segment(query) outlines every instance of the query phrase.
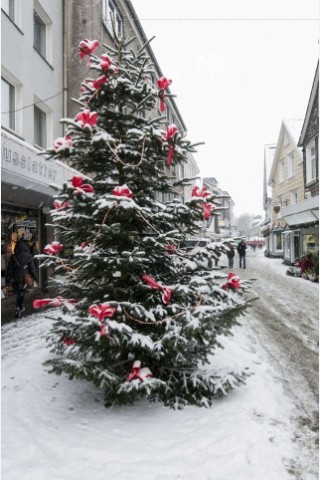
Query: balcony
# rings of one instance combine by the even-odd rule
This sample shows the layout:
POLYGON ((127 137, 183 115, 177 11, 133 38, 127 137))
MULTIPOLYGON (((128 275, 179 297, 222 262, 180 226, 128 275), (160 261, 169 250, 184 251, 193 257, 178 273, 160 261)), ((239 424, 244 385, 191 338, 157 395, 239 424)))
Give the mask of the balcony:
POLYGON ((281 208, 281 215, 288 225, 288 226, 301 224, 315 222, 319 220, 319 196, 315 196, 306 199, 300 202, 281 208))

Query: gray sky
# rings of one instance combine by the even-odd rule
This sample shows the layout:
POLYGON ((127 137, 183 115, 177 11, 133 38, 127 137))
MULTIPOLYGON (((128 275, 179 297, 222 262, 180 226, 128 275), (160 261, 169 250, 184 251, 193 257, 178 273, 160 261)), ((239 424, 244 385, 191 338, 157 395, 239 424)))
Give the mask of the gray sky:
POLYGON ((264 144, 277 142, 282 118, 304 118, 319 54, 319 0, 235 0, 131 0, 148 39, 156 35, 151 45, 164 75, 173 81, 169 90, 176 95, 176 102, 188 129, 188 138, 194 143, 204 141, 205 145, 199 147, 195 157, 203 176, 215 176, 221 188, 227 190, 235 202, 235 214, 249 213, 262 214, 262 177, 264 144))

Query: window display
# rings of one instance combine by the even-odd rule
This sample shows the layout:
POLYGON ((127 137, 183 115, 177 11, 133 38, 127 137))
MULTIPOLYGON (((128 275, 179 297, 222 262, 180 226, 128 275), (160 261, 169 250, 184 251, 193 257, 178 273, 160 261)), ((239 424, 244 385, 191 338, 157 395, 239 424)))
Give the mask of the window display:
POLYGON ((30 251, 33 256, 40 252, 38 229, 38 213, 36 210, 28 209, 24 209, 19 207, 4 205, 2 203, 1 216, 1 286, 5 286, 5 272, 10 256, 14 251, 17 241, 27 238, 29 239, 30 251))

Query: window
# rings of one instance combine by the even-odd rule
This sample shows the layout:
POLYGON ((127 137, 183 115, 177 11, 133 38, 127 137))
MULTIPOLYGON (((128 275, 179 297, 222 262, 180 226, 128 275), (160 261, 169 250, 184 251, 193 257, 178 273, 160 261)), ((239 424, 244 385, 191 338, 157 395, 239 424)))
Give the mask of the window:
POLYGON ((298 202, 298 191, 297 189, 290 191, 291 199, 291 204, 294 204, 298 202))
POLYGON ((14 6, 15 8, 14 1, 15 0, 1 0, 1 6, 2 10, 6 13, 13 22, 15 21, 14 6))
POLYGON ((106 27, 109 32, 113 35, 113 26, 115 32, 118 37, 123 37, 123 20, 119 9, 118 9, 114 0, 103 0, 103 20, 106 27))
POLYGON ((288 178, 290 178, 294 176, 294 154, 292 151, 292 153, 288 155, 287 160, 288 158, 288 178))
POLYGON ((46 58, 46 24, 42 19, 36 10, 34 8, 34 47, 37 51, 42 57, 46 58))
POLYGON ((307 145, 306 150, 306 182, 308 183, 316 179, 316 154, 315 141, 313 140, 307 145))
POLYGON ((278 250, 282 250, 282 234, 279 232, 277 232, 274 237, 275 246, 275 250, 280 251, 278 250))
POLYGON ((47 122, 46 113, 38 107, 35 104, 34 109, 34 141, 35 145, 40 146, 38 147, 46 148, 47 144, 47 122))
POLYGON ((279 183, 283 182, 284 180, 284 160, 281 160, 279 164, 279 183))
POLYGON ((1 125, 12 130, 16 130, 15 111, 15 107, 16 103, 15 96, 16 98, 15 89, 13 85, 3 78, 1 78, 1 125))

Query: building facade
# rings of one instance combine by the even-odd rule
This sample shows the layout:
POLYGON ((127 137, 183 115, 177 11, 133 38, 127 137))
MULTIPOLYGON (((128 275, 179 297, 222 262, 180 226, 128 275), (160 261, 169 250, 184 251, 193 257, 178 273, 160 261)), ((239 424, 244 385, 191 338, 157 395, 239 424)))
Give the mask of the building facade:
MULTIPOLYGON (((50 212, 56 190, 53 185, 58 187, 78 173, 62 162, 46 160, 41 154, 47 147, 51 147, 55 139, 64 135, 64 126, 60 122, 61 118, 72 117, 79 111, 79 106, 71 100, 79 97, 81 83, 88 75, 89 69, 86 60, 79 60, 79 42, 85 38, 98 39, 101 45, 111 43, 113 19, 117 35, 124 37, 135 37, 133 48, 139 48, 148 41, 130 0, 93 0, 89 2, 82 0, 75 2, 63 0, 3 0, 1 4, 2 36, 2 65, 1 82, 2 98, 1 133, 2 163, 1 167, 2 181, 2 232, 1 259, 2 287, 5 287, 5 272, 8 259, 14 248, 16 241, 31 233, 33 253, 39 253, 53 237, 53 230, 45 225, 50 222, 50 212)), ((166 167, 168 175, 174 179, 199 176, 199 169, 191 152, 185 165, 166 167)), ((166 123, 176 125, 182 136, 186 136, 186 126, 173 97, 167 97, 166 102, 166 123)), ((178 187, 175 193, 159 200, 170 201, 174 197, 183 202, 191 197, 192 185, 178 187)), ((149 44, 147 50, 154 67, 154 81, 164 75, 149 44)), ((39 270, 39 284, 43 291, 47 284, 46 271, 39 270)), ((160 115, 159 109, 153 114, 160 115)))
MULTIPOLYGON (((85 0, 79 0, 75 2, 66 2, 65 21, 67 34, 66 41, 66 76, 65 80, 68 93, 67 108, 68 117, 74 117, 79 110, 79 105, 72 100, 79 97, 81 82, 88 76, 89 72, 86 58, 80 62, 78 51, 79 42, 86 38, 98 40, 101 45, 113 45, 113 28, 119 37, 125 39, 135 38, 130 44, 131 50, 139 49, 148 42, 147 49, 148 55, 153 65, 153 77, 155 84, 163 75, 170 79, 170 72, 163 73, 150 45, 132 4, 130 0, 93 0, 89 3, 85 0)), ((186 177, 195 177, 199 175, 199 169, 193 155, 189 152, 188 161, 185 165, 166 167, 166 173, 173 179, 177 180, 186 177)), ((174 98, 169 96, 166 100, 166 125, 175 124, 182 136, 186 136, 187 129, 174 98)), ((158 199, 165 202, 172 200, 173 196, 183 202, 187 201, 191 197, 192 185, 177 187, 175 194, 168 194, 158 199)), ((161 116, 159 102, 158 109, 154 112, 154 116, 161 116)))
MULTIPOLYGON (((302 120, 297 119, 291 120, 283 120, 281 126, 269 176, 268 183, 268 187, 271 187, 272 195, 271 200, 265 197, 265 209, 268 204, 268 213, 271 214, 270 223, 261 231, 267 237, 266 244, 266 255, 273 257, 283 257, 284 253, 283 237, 283 233, 286 229, 287 224, 282 215, 282 208, 300 202, 304 197, 303 166, 302 152, 301 148, 297 145, 302 126, 302 120)), ((296 255, 298 255, 299 246, 295 240, 296 255)))
MULTIPOLYGON (((2 128, 1 137, 2 160, 1 169, 2 188, 1 221, 1 283, 4 288, 6 265, 17 241, 27 233, 32 235, 31 245, 33 253, 40 252, 52 233, 45 225, 50 219, 49 215, 55 190, 52 185, 60 185, 72 176, 71 169, 60 162, 47 161, 41 154, 46 147, 52 145, 54 139, 63 135, 60 120, 64 115, 64 104, 63 29, 63 0, 6 0, 1 3, 2 39, 2 61, 1 82, 2 104, 1 124, 2 128)), ((39 270, 39 286, 45 290, 47 283, 46 272, 39 270)))
POLYGON ((298 143, 298 146, 302 148, 303 156, 303 178, 304 194, 303 199, 292 205, 281 208, 281 214, 287 226, 287 230, 284 233, 284 259, 289 263, 294 263, 297 258, 309 254, 307 253, 319 254, 319 144, 319 63, 316 70, 307 109, 298 143))

